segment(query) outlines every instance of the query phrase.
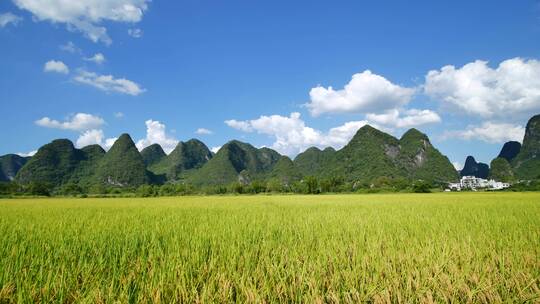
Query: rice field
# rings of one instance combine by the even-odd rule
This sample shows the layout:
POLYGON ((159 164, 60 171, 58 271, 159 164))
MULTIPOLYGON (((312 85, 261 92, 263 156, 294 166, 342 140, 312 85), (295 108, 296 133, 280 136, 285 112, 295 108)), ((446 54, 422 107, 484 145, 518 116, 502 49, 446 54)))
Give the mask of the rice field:
POLYGON ((79 199, 22 199, 0 200, 0 303, 211 303, 239 302, 262 303, 279 302, 312 303, 430 303, 435 302, 488 303, 540 303, 540 193, 440 193, 436 194, 408 194, 289 196, 214 196, 198 197, 79 199))

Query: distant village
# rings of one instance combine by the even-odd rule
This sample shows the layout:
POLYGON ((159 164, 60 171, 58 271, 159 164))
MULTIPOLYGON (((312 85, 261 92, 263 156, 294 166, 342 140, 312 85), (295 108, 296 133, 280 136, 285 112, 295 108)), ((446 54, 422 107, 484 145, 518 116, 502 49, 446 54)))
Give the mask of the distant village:
POLYGON ((490 191, 497 190, 502 190, 510 187, 510 184, 493 180, 494 179, 485 179, 473 176, 463 176, 459 183, 450 183, 445 191, 449 192, 452 191, 457 191, 468 190, 477 191, 481 189, 490 191))

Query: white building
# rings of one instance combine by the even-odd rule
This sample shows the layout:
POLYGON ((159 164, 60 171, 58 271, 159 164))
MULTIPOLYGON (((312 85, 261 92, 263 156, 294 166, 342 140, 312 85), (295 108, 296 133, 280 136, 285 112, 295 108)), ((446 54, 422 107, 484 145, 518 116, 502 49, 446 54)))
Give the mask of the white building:
POLYGON ((496 181, 492 179, 488 180, 471 176, 463 176, 459 183, 450 183, 447 188, 452 191, 459 191, 467 189, 475 191, 478 189, 495 190, 501 190, 510 187, 510 184, 496 181))

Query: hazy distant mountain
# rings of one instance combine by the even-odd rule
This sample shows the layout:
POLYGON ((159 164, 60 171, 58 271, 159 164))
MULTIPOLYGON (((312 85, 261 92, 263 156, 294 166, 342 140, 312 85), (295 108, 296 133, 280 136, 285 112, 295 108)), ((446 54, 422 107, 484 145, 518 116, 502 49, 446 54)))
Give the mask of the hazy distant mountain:
POLYGON ((503 158, 510 162, 518 155, 521 149, 521 143, 520 143, 516 141, 509 141, 504 144, 498 156, 498 157, 503 158))
POLYGON ((462 176, 473 176, 486 179, 489 175, 489 165, 480 162, 476 162, 475 158, 472 156, 468 156, 466 159, 465 164, 463 168, 460 172, 461 177, 462 176))
POLYGON ((0 181, 9 181, 13 180, 18 172, 31 157, 22 157, 18 155, 14 154, 8 154, 6 155, 0 156, 0 181))

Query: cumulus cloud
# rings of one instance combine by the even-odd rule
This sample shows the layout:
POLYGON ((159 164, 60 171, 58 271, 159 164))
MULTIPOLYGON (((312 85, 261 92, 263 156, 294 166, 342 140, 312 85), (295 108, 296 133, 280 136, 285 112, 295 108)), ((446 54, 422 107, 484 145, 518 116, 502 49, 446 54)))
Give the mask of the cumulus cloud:
POLYGON ((19 23, 23 20, 23 18, 14 14, 10 12, 6 12, 8 13, 4 13, 0 14, 0 27, 2 28, 10 24, 12 24, 16 26, 19 23))
POLYGON ((525 128, 519 125, 507 123, 497 123, 488 121, 483 123, 480 125, 469 125, 466 129, 462 130, 447 131, 442 135, 442 139, 457 138, 468 140, 479 140, 490 143, 503 143, 509 141, 522 141, 525 133, 525 128))
POLYGON ((79 131, 83 131, 92 129, 96 129, 100 127, 105 124, 105 121, 100 117, 85 113, 78 113, 68 118, 65 122, 62 122, 57 120, 51 119, 48 117, 44 117, 34 122, 39 126, 66 130, 79 131))
POLYGON ((66 0, 51 0, 47 1, 33 0, 14 0, 14 3, 21 9, 27 10, 33 14, 36 20, 43 21, 49 21, 53 23, 59 23, 66 24, 68 30, 83 32, 86 37, 95 42, 100 41, 107 44, 113 42, 107 33, 107 29, 100 24, 104 21, 108 21, 134 23, 139 22, 147 8, 147 3, 150 0, 80 0, 76 1, 66 0))
POLYGON ((251 127, 249 122, 245 121, 240 121, 236 120, 232 119, 234 120, 227 120, 226 119, 225 124, 232 128, 245 132, 252 132, 253 130, 251 127))
POLYGON ((81 148, 90 145, 96 144, 102 146, 105 150, 109 150, 114 143, 118 138, 109 138, 105 139, 104 132, 100 129, 91 129, 93 130, 88 130, 84 132, 80 135, 76 141, 76 147, 81 148))
POLYGON ((138 28, 134 28, 132 29, 128 29, 128 35, 134 38, 138 38, 142 37, 143 33, 144 32, 140 29, 138 28))
POLYGON ((22 152, 17 153, 17 155, 21 156, 22 157, 30 157, 34 156, 37 152, 37 150, 34 150, 26 153, 22 152))
POLYGON ((429 110, 425 110, 411 109, 403 111, 400 111, 396 109, 392 109, 382 114, 375 114, 371 113, 366 115, 366 119, 373 122, 383 125, 399 128, 408 128, 428 124, 441 122, 441 118, 436 112, 429 110))
POLYGON ((399 107, 407 104, 415 93, 415 89, 404 87, 394 84, 382 76, 375 74, 368 70, 354 75, 349 83, 341 90, 335 90, 331 87, 327 88, 320 86, 311 89, 310 94, 310 102, 306 104, 310 112, 314 116, 318 116, 325 113, 339 113, 378 112, 399 107))
POLYGON ((540 111, 540 60, 527 60, 520 58, 513 58, 501 62, 498 67, 494 69, 488 66, 488 62, 478 60, 467 64, 460 68, 451 65, 445 66, 439 70, 429 71, 425 78, 425 84, 424 89, 425 93, 447 105, 467 114, 479 116, 483 118, 500 117, 507 117, 514 114, 528 114, 540 111))
POLYGON ((118 112, 114 113, 114 116, 117 118, 122 118, 124 117, 124 113, 122 112, 118 112))
POLYGON ((111 75, 99 75, 95 73, 91 72, 83 71, 79 71, 79 73, 74 79, 75 81, 80 83, 89 85, 106 92, 114 92, 136 96, 145 92, 145 89, 141 88, 140 85, 130 80, 123 78, 115 78, 111 75))
POLYGON ((337 148, 341 148, 353 137, 357 130, 368 123, 367 121, 352 121, 331 129, 325 132, 306 126, 305 122, 300 118, 300 113, 294 112, 288 117, 279 115, 261 116, 257 119, 244 121, 230 120, 224 122, 229 126, 244 132, 255 132, 267 135, 273 138, 274 142, 271 147, 281 153, 293 156, 309 147, 314 146, 322 148, 330 146, 337 148))
POLYGON ((203 135, 210 135, 214 133, 210 130, 205 128, 198 128, 195 132, 196 134, 203 135))
POLYGON ((463 169, 463 165, 459 162, 455 161, 457 162, 452 162, 452 164, 457 171, 459 171, 463 169))
POLYGON ((86 58, 83 59, 87 61, 93 62, 100 65, 101 63, 102 65, 105 61, 105 56, 101 53, 96 53, 94 56, 86 58))
POLYGON ((67 74, 69 73, 69 69, 68 66, 61 61, 49 60, 51 61, 46 62, 44 66, 44 71, 47 72, 54 72, 58 73, 67 74))
POLYGON ((222 146, 215 146, 217 147, 213 147, 209 150, 211 150, 211 152, 216 153, 220 150, 222 146))
POLYGON ((147 120, 145 123, 147 128, 146 138, 139 140, 136 145, 139 150, 141 150, 150 145, 156 143, 160 145, 167 154, 171 152, 175 148, 179 141, 171 136, 167 135, 166 130, 166 126, 158 121, 151 120, 147 120))

